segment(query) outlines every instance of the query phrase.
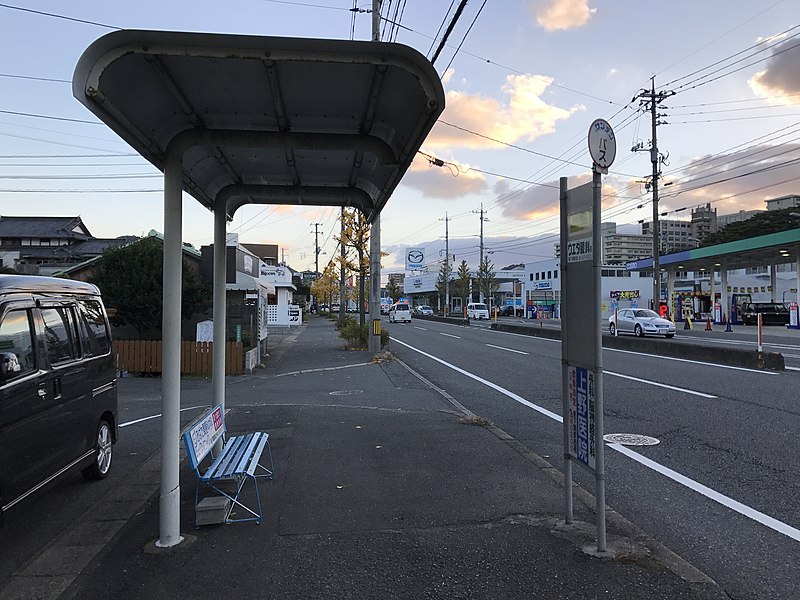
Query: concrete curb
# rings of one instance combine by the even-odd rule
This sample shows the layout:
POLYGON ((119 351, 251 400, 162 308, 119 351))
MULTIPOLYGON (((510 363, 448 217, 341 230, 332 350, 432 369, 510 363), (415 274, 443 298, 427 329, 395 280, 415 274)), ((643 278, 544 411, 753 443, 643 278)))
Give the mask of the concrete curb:
MULTIPOLYGON (((732 348, 720 348, 711 346, 687 343, 674 344, 669 340, 622 335, 618 336, 602 335, 602 344, 604 348, 627 350, 649 354, 672 357, 753 369, 782 371, 786 369, 783 354, 771 352, 762 352, 732 348)), ((561 339, 560 329, 494 323, 490 326, 493 330, 550 339, 561 339)))

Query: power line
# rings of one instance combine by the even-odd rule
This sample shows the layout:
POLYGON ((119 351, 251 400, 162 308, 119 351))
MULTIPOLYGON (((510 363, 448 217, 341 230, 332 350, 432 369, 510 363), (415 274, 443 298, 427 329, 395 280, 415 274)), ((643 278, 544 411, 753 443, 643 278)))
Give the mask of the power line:
POLYGON ((452 64, 456 56, 459 52, 464 42, 471 31, 486 4, 486 0, 484 0, 479 9, 473 20, 469 26, 462 39, 455 51, 451 57, 450 60, 445 68, 442 72, 442 78, 444 76, 452 64))
POLYGON ((431 59, 431 64, 434 64, 445 44, 456 23, 460 17, 467 3, 467 0, 461 0, 444 34, 436 51, 431 59))
POLYGON ((30 113, 6 110, 0 110, 0 114, 7 114, 11 115, 45 119, 71 122, 98 125, 103 124, 97 121, 59 117, 30 113))
POLYGON ((5 4, 0 4, 0 7, 39 15, 51 17, 74 22, 93 25, 114 30, 121 30, 122 28, 101 23, 75 18, 53 13, 41 11, 5 4))

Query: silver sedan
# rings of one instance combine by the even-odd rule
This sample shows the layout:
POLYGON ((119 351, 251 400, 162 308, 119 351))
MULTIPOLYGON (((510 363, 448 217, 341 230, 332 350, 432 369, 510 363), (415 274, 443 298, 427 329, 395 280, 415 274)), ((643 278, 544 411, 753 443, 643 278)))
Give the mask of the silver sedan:
POLYGON ((647 335, 663 335, 667 338, 673 338, 676 332, 676 327, 672 322, 659 316, 656 312, 648 309, 632 308, 625 308, 618 311, 616 315, 612 314, 609 318, 609 330, 613 336, 618 330, 621 333, 632 333, 640 337, 647 335))

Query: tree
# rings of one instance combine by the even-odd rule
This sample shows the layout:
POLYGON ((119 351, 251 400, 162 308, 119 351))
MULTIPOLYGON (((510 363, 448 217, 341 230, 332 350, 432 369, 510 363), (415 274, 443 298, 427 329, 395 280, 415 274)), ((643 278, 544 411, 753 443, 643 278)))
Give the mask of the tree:
POLYGON ((320 277, 312 282, 311 287, 311 293, 317 298, 321 299, 331 307, 334 295, 338 293, 339 283, 333 262, 330 262, 325 268, 320 277))
POLYGON ((476 281, 479 289, 482 292, 487 304, 489 304, 490 300, 498 290, 500 285, 496 278, 493 265, 489 260, 487 255, 481 260, 476 277, 476 281))
POLYGON ((467 307, 470 290, 472 276, 466 261, 462 260, 459 266, 454 280, 452 285, 453 291, 453 295, 462 299, 462 307, 467 307))
MULTIPOLYGON (((93 276, 93 282, 100 288, 105 304, 117 310, 112 320, 115 325, 133 325, 141 336, 146 329, 161 329, 163 309, 163 243, 159 238, 149 237, 125 246, 106 249, 99 260, 93 276)), ((185 320, 211 303, 211 287, 202 283, 184 258, 182 274, 182 298, 181 317, 185 320)))
POLYGON ((701 247, 744 239, 793 229, 800 225, 800 219, 790 216, 790 213, 799 213, 800 209, 795 207, 784 209, 764 212, 755 215, 744 221, 734 222, 714 233, 707 235, 701 243, 701 247))
POLYGON ((386 289, 393 303, 397 302, 403 294, 403 290, 399 286, 394 278, 390 278, 387 284, 386 289))

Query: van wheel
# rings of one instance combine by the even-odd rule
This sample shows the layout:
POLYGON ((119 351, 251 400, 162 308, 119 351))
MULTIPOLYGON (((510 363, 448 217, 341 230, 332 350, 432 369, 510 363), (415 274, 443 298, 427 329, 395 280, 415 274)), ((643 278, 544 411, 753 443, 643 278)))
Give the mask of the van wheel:
POLYGON ((110 424, 105 420, 101 420, 99 424, 95 440, 94 456, 95 458, 93 464, 82 471, 83 479, 90 480, 100 480, 106 477, 110 470, 112 459, 112 449, 113 441, 110 424))

